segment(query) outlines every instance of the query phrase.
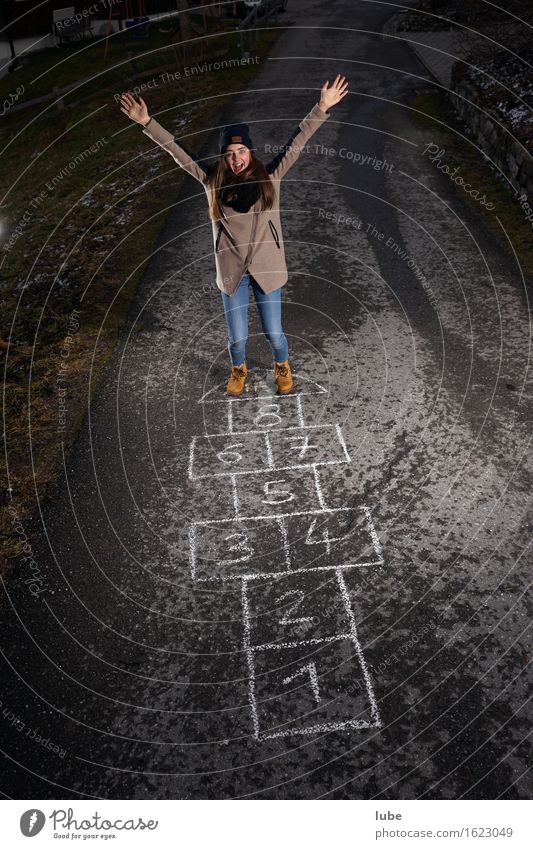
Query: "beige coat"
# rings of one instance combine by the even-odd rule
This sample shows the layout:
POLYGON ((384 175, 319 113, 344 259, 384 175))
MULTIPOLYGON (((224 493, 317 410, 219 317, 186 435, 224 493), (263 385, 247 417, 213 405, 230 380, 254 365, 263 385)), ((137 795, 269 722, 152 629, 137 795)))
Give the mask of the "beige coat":
MULTIPOLYGON (((331 116, 316 103, 294 131, 277 156, 266 166, 275 190, 275 199, 272 209, 260 211, 260 199, 244 214, 224 205, 224 220, 212 220, 212 225, 218 288, 230 296, 234 293, 243 275, 247 271, 254 277, 266 294, 284 285, 288 280, 280 215, 280 181, 298 158, 302 149, 313 134, 331 116)), ((204 185, 207 194, 207 166, 195 157, 152 117, 142 132, 168 152, 179 165, 204 185)))

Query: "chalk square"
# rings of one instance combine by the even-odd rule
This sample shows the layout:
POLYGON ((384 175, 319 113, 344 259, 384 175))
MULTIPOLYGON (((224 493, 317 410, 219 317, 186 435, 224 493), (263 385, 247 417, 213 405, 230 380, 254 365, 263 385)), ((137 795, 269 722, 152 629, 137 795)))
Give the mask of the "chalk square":
POLYGON ((317 643, 338 639, 341 635, 349 636, 351 624, 335 573, 328 571, 280 575, 269 579, 249 580, 246 586, 246 610, 249 643, 254 649, 270 647, 275 648, 302 643, 317 643))
POLYGON ((254 674, 250 681, 252 708, 256 738, 261 741, 285 736, 314 734, 346 729, 363 729, 381 726, 379 713, 362 668, 354 641, 345 637, 338 640, 310 646, 306 645, 277 649, 252 650, 254 674))
POLYGON ((350 462, 350 458, 339 426, 334 424, 275 430, 267 436, 274 468, 292 468, 303 467, 307 465, 333 465, 350 462))
POLYGON ((230 402, 231 408, 226 413, 226 420, 230 427, 226 428, 234 432, 249 431, 251 430, 269 432, 290 427, 297 427, 305 424, 302 417, 302 402, 298 395, 288 395, 242 401, 237 400, 230 402))
POLYGON ((356 567, 366 565, 377 565, 382 563, 381 549, 367 510, 361 507, 353 507, 310 512, 286 517, 285 522, 292 571, 356 567))
POLYGON ((193 437, 190 448, 189 479, 196 479, 267 470, 271 464, 269 459, 267 439, 263 433, 251 433, 238 434, 216 434, 193 437))
POLYGON ((297 512, 319 509, 323 506, 322 496, 314 469, 305 467, 304 469, 270 470, 260 473, 253 473, 235 477, 235 504, 236 514, 243 517, 276 515, 284 516, 297 512))
POLYGON ((257 518, 202 521, 191 523, 189 530, 191 577, 195 580, 201 582, 227 581, 242 578, 250 575, 278 573, 287 570, 286 546, 283 527, 279 520, 266 517, 257 518))

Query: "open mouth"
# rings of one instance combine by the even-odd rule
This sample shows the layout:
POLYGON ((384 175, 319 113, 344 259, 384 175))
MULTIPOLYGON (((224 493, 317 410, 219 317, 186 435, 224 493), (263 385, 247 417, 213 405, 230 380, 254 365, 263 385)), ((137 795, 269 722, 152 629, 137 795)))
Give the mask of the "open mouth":
POLYGON ((235 173, 240 173, 244 168, 244 164, 242 163, 238 163, 240 164, 235 164, 233 165, 233 169, 235 173))

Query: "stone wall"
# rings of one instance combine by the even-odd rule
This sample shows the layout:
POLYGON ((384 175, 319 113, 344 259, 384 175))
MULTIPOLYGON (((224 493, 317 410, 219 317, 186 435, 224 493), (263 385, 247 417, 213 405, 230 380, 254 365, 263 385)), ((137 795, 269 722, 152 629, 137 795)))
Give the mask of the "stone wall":
POLYGON ((515 190, 521 194, 525 193, 533 206, 533 156, 519 142, 514 140, 510 132, 505 130, 490 113, 475 106, 479 98, 479 93, 475 86, 462 79, 453 81, 453 91, 449 92, 454 107, 473 135, 479 147, 497 166, 508 179, 515 190))

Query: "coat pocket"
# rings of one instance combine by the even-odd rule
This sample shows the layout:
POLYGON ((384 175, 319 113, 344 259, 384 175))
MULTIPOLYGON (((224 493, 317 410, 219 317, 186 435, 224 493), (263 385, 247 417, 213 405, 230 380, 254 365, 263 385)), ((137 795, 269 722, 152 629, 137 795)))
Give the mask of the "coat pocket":
POLYGON ((280 242, 277 230, 275 226, 272 221, 272 220, 269 219, 268 221, 270 228, 272 234, 277 246, 277 248, 281 250, 280 242))
POLYGON ((218 251, 218 247, 221 234, 222 230, 222 226, 219 222, 218 227, 218 232, 216 237, 215 246, 215 253, 218 251))
POLYGON ((235 238, 229 229, 222 221, 218 221, 218 230, 215 242, 215 254, 218 250, 220 237, 223 231, 227 234, 226 235, 232 244, 236 246, 236 242, 235 238))

